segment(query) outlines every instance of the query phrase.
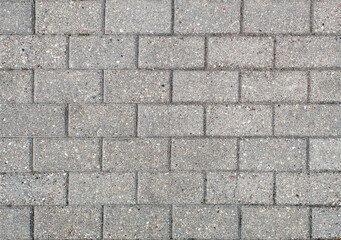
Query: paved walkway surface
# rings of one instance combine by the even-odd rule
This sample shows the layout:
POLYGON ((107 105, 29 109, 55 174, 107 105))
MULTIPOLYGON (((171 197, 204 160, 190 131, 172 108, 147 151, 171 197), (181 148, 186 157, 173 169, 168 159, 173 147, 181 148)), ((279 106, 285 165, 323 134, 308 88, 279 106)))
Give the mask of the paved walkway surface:
POLYGON ((0 0, 0 239, 337 239, 341 236, 341 0, 69 0, 0 0))

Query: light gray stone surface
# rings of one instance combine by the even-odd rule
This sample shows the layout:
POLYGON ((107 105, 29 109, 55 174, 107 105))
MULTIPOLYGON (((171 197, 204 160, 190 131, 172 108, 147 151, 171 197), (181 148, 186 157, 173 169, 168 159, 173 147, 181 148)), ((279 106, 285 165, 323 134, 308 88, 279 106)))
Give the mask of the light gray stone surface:
POLYGON ((312 237, 315 238, 327 239, 328 238, 337 238, 341 235, 341 231, 340 227, 341 223, 341 208, 313 208, 312 211, 312 237))
POLYGON ((0 238, 3 239, 30 239, 30 217, 31 211, 29 207, 22 207, 18 208, 0 208, 0 238))
POLYGON ((330 170, 341 171, 341 139, 339 138, 337 139, 310 139, 310 168, 312 170, 330 170))
POLYGON ((331 102, 336 101, 341 102, 341 71, 312 71, 311 73, 310 88, 310 101, 315 102, 331 102))
POLYGON ((32 103, 32 71, 0 71, 0 102, 5 103, 32 103))
POLYGON ((313 28, 313 32, 318 33, 341 33, 341 28, 340 30, 341 22, 340 15, 341 11, 340 2, 337 0, 313 0, 313 14, 312 12, 313 20, 312 24, 313 28))
POLYGON ((4 139, 0 139, 0 172, 26 172, 30 171, 29 160, 30 162, 30 144, 29 139, 24 138, 22 139, 10 139, 6 138, 4 139))

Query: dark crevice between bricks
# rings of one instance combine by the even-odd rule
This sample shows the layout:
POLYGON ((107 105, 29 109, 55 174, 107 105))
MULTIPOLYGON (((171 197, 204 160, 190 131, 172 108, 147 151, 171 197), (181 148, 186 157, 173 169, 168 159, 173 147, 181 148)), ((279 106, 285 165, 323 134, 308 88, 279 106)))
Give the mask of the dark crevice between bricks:
POLYGON ((34 206, 31 206, 30 219, 30 231, 31 239, 35 239, 34 234, 34 206))
POLYGON ((172 0, 171 3, 171 35, 174 35, 174 29, 175 13, 175 0, 172 0))
POLYGON ((306 171, 309 176, 310 172, 310 148, 309 150, 310 146, 310 140, 308 137, 306 140, 306 171))
POLYGON ((244 4, 244 0, 241 0, 240 5, 240 33, 243 33, 244 31, 244 14, 243 16, 244 12, 244 8, 245 6, 244 4))
POLYGON ((276 36, 274 36, 273 41, 273 60, 272 65, 273 69, 276 69, 276 53, 277 41, 276 36))
POLYGON ((171 157, 172 143, 172 138, 169 138, 168 147, 167 155, 168 159, 168 166, 170 172, 171 170, 171 157))
POLYGON ((134 133, 135 137, 138 137, 138 104, 135 104, 135 126, 134 133))
POLYGON ((242 101, 242 71, 239 70, 238 73, 238 103, 241 103, 242 101))
POLYGON ((208 67, 208 38, 205 34, 204 50, 204 69, 206 70, 208 67))
POLYGON ((203 136, 206 136, 207 134, 207 107, 204 103, 203 108, 203 136))
POLYGON ((101 99, 102 97, 101 102, 104 103, 105 101, 105 75, 104 70, 101 70, 101 99))
POLYGON ((207 173, 206 171, 202 171, 203 177, 203 199, 202 204, 206 204, 207 202, 207 173))
POLYGON ((312 207, 309 207, 309 211, 308 215, 309 219, 308 221, 309 231, 309 239, 313 239, 312 234, 312 226, 313 228, 312 223, 312 207))
POLYGON ((34 142, 33 138, 30 138, 29 141, 29 145, 30 143, 29 148, 29 168, 31 172, 34 172, 34 167, 33 167, 34 165, 33 160, 34 162, 33 157, 33 140, 34 142))
POLYGON ((135 171, 135 204, 138 204, 138 171, 135 171))
POLYGON ((135 42, 136 46, 136 53, 134 54, 136 54, 135 58, 136 56, 136 69, 139 69, 139 35, 137 35, 136 38, 136 44, 135 42))
POLYGON ((69 104, 66 104, 65 109, 65 127, 64 125, 65 129, 65 137, 69 137, 69 130, 68 132, 69 124, 69 104))
POLYGON ((272 115, 271 125, 272 129, 272 134, 274 137, 275 133, 275 106, 274 103, 271 107, 272 115))
POLYGON ((33 68, 32 72, 31 81, 32 86, 31 91, 31 99, 32 103, 35 103, 35 95, 34 97, 35 93, 34 94, 35 90, 35 71, 33 68))
POLYGON ((313 19, 314 15, 313 17, 314 5, 314 0, 310 0, 310 8, 309 21, 310 33, 313 33, 313 19))
POLYGON ((66 192, 66 204, 68 207, 69 203, 69 172, 67 172, 66 175, 66 190, 65 188, 66 192))
POLYGON ((101 224, 100 235, 100 239, 104 239, 104 207, 102 204, 101 209, 101 220, 100 218, 101 224))
MULTIPOLYGON (((31 22, 32 26, 33 34, 36 34, 36 9, 35 4, 36 6, 35 0, 32 0, 32 11, 31 9, 32 24, 31 22)), ((29 35, 31 34, 26 34, 29 35)))
POLYGON ((106 4, 106 0, 101 0, 103 1, 102 4, 102 33, 104 36, 105 32, 105 20, 106 4))
POLYGON ((103 138, 102 136, 99 140, 99 161, 100 171, 103 171, 103 138))
POLYGON ((236 172, 239 172, 240 170, 240 143, 242 139, 243 138, 238 137, 237 139, 236 146, 236 172))
POLYGON ((242 214, 241 207, 239 206, 237 207, 238 215, 238 238, 241 239, 242 239, 242 214))
POLYGON ((274 172, 273 173, 273 197, 272 195, 273 204, 276 205, 276 195, 277 189, 276 180, 277 182, 276 178, 276 174, 278 173, 274 172))
POLYGON ((307 71, 307 103, 310 103, 311 87, 311 72, 309 71, 307 71))
POLYGON ((70 34, 66 36, 66 68, 69 69, 70 69, 70 34))
POLYGON ((173 205, 170 205, 169 208, 169 239, 173 239, 173 205))
POLYGON ((169 98, 169 102, 172 103, 173 97, 173 70, 171 70, 170 73, 169 79, 170 93, 169 98))

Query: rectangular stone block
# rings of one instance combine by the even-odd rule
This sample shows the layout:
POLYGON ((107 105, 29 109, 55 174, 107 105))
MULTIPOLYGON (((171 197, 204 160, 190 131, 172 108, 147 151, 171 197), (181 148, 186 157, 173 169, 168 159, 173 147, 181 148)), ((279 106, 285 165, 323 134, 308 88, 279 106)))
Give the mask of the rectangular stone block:
POLYGON ((239 174, 228 172, 219 173, 213 172, 207 173, 207 203, 212 204, 273 204, 272 196, 273 198, 273 173, 239 173, 239 174))
POLYGON ((144 68, 175 69, 204 68, 204 63, 205 41, 204 37, 194 37, 154 36, 141 36, 139 39, 139 67, 144 68))
POLYGON ((237 143, 235 139, 211 139, 207 138, 205 139, 172 139, 171 156, 171 168, 176 171, 189 170, 187 171, 196 170, 200 171, 203 170, 235 170, 237 167, 237 143))
POLYGON ((106 1, 105 22, 105 32, 111 34, 134 33, 171 33, 172 9, 172 4, 170 0, 160 0, 156 1, 150 0, 135 0, 131 1, 110 0, 106 1))
POLYGON ((0 38, 0 61, 1 63, 0 68, 20 69, 27 68, 53 68, 58 69, 66 67, 66 36, 39 36, 35 35, 27 36, 12 35, 12 36, 7 35, 2 35, 0 38))
POLYGON ((312 173, 308 175, 304 173, 279 173, 276 179, 277 183, 276 200, 278 204, 317 204, 341 206, 341 200, 339 196, 339 192, 341 188, 341 175, 338 173, 312 173))
POLYGON ((32 103, 32 71, 19 71, 13 70, 15 71, 0 71, 0 102, 5 103, 32 103))
POLYGON ((5 174, 0 176, 0 205, 66 205, 66 173, 56 173, 34 174, 29 173, 23 174, 19 174, 5 174))
POLYGON ((135 114, 134 105, 114 105, 94 104, 92 105, 71 105, 69 109, 69 132, 70 136, 105 137, 130 136, 134 136, 135 120, 134 121, 135 114))
POLYGON ((0 208, 0 238, 3 239, 31 239, 30 232, 30 219, 31 209, 27 207, 23 208, 0 208))
POLYGON ((212 105, 207 107, 207 135, 212 136, 246 136, 253 135, 257 136, 268 135, 272 134, 272 128, 271 123, 272 115, 271 106, 265 105, 212 105))
POLYGON ((173 74, 173 102, 238 102, 238 72, 214 71, 175 71, 173 74))
POLYGON ((125 68, 132 69, 136 68, 136 46, 135 44, 136 40, 134 36, 120 36, 122 37, 114 36, 80 36, 76 37, 70 37, 70 68, 83 69, 97 69, 120 68, 125 68))
POLYGON ((154 103, 169 102, 170 96, 170 73, 165 71, 146 71, 142 70, 136 71, 120 70, 115 71, 105 71, 104 75, 105 81, 105 88, 104 90, 105 102, 116 103, 154 103))
POLYGON ((313 14, 312 12, 313 19, 312 24, 313 32, 318 33, 341 33, 340 24, 341 24, 340 19, 340 4, 339 0, 314 0, 313 3, 313 14))
POLYGON ((169 237, 169 207, 165 206, 104 206, 104 239, 110 239, 112 238, 117 239, 168 239, 169 237))
POLYGON ((318 136, 329 135, 336 136, 341 134, 340 119, 341 111, 341 107, 338 105, 277 105, 275 107, 275 135, 291 135, 318 136))
POLYGON ((336 101, 341 102, 341 71, 312 71, 311 73, 310 86, 310 101, 315 102, 332 102, 336 101))
POLYGON ((0 29, 0 34, 30 34, 33 32, 32 25, 32 8, 33 4, 32 0, 22 0, 20 1, 2 1, 0 4, 0 22, 2 22, 0 29))
POLYGON ((189 172, 185 173, 176 173, 170 172, 162 173, 140 172, 138 176, 138 204, 200 204, 203 200, 204 189, 203 188, 203 175, 200 173, 189 172))
POLYGON ((194 136, 203 134, 203 107, 198 105, 139 105, 138 114, 138 135, 143 137, 148 136, 194 136))
POLYGON ((318 239, 327 239, 336 238, 336 239, 341 236, 341 231, 340 227, 341 223, 341 208, 313 208, 312 211, 312 237, 318 239))
POLYGON ((102 3, 100 0, 88 1, 78 1, 62 0, 58 1, 52 0, 37 0, 36 5, 36 18, 35 16, 36 24, 36 32, 40 34, 86 34, 101 33, 102 27, 102 3))
POLYGON ((128 139, 120 140, 108 139, 104 139, 103 146, 103 169, 111 171, 130 171, 134 170, 141 171, 168 170, 169 168, 168 159, 168 155, 169 139, 149 139, 128 139))
POLYGON ((258 138, 254 139, 250 138, 251 139, 242 139, 240 143, 240 169, 244 170, 257 171, 302 171, 306 170, 306 140, 302 139, 279 139, 265 138, 267 139, 258 138))
POLYGON ((12 105, 0 104, 0 119, 3 119, 0 122, 0 136, 63 136, 65 131, 64 128, 65 122, 64 118, 65 108, 64 106, 56 105, 12 105))
POLYGON ((28 139, 0 139, 0 172, 26 172, 30 171, 29 160, 30 162, 30 143, 28 139))
POLYGON ((93 103, 100 102, 102 97, 101 94, 101 71, 77 71, 55 70, 43 71, 39 70, 35 72, 35 83, 34 92, 35 102, 40 103, 93 103))
POLYGON ((203 34, 210 33, 239 33, 240 25, 240 1, 230 0, 217 1, 197 0, 188 1, 186 0, 175 0, 175 10, 174 31, 180 34, 203 33, 203 34))
POLYGON ((134 204, 135 202, 134 196, 135 196, 135 173, 70 173, 69 180, 69 200, 70 204, 79 205, 79 204, 84 205, 86 204, 91 205, 124 204, 134 204))
POLYGON ((294 67, 299 68, 307 68, 338 67, 340 64, 340 57, 334 49, 341 49, 341 41, 339 37, 319 36, 283 36, 281 37, 277 37, 276 56, 276 67, 281 68, 290 68, 294 67))
POLYGON ((36 207, 34 210, 34 234, 35 238, 40 239, 96 239, 100 238, 101 220, 101 207, 79 206, 50 206, 48 207, 36 207))
POLYGON ((341 139, 339 138, 337 139, 310 139, 310 147, 309 151, 310 157, 310 169, 319 171, 320 170, 324 170, 341 171, 341 139))
POLYGON ((289 207, 242 207, 242 238, 245 239, 309 239, 309 216, 307 208, 289 207))
POLYGON ((274 40, 270 37, 250 37, 232 36, 227 37, 212 37, 208 38, 208 53, 207 60, 209 68, 242 68, 240 67, 249 68, 254 68, 271 67, 273 62, 273 50, 274 40))
POLYGON ((244 10, 243 14, 244 22, 244 31, 248 33, 265 33, 280 34, 291 33, 295 34, 302 33, 309 33, 310 15, 310 1, 306 0, 286 0, 282 1, 272 0, 268 1, 256 0, 246 0, 244 4, 244 10))
POLYGON ((308 78, 307 73, 299 71, 254 71, 248 71, 243 73, 242 72, 241 83, 242 83, 241 90, 241 100, 245 102, 272 102, 299 101, 303 102, 307 100, 308 78))
POLYGON ((237 208, 228 206, 175 206, 173 216, 174 221, 173 224, 173 238, 178 239, 238 239, 238 215, 237 208))
POLYGON ((33 167, 34 171, 42 172, 47 171, 94 171, 99 170, 100 166, 100 158, 99 154, 100 150, 99 141, 95 139, 55 139, 47 138, 45 139, 34 139, 33 147, 34 146, 33 153, 34 151, 33 167))

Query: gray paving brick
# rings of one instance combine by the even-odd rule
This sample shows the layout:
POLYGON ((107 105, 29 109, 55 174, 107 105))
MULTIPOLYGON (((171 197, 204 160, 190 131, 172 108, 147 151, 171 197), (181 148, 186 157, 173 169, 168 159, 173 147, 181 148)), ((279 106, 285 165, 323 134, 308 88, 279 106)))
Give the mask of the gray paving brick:
POLYGON ((12 105, 0 104, 0 119, 2 120, 0 123, 0 136, 19 136, 23 135, 28 136, 64 136, 64 114, 65 110, 63 106, 51 105, 12 105))
POLYGON ((10 36, 2 35, 0 38, 0 63, 1 61, 0 69, 3 68, 17 69, 24 68, 62 68, 66 66, 66 36, 10 36))
POLYGON ((204 68, 204 52, 205 48, 204 43, 204 37, 191 37, 157 36, 143 36, 139 38, 139 67, 144 68, 149 68, 172 69, 177 68, 177 69, 200 68, 204 68))
POLYGON ((172 170, 235 170, 237 167, 237 143, 235 139, 172 139, 171 156, 171 166, 172 170))
POLYGON ((115 33, 115 34, 126 33, 171 33, 172 9, 170 0, 158 0, 160 1, 142 0, 124 1, 116 0, 106 0, 106 10, 105 14, 106 22, 105 31, 110 34, 115 33))
POLYGON ((34 234, 35 238, 40 239, 97 239, 100 237, 101 221, 101 207, 92 207, 88 206, 84 207, 78 206, 50 206, 48 207, 36 207, 34 210, 34 234))
POLYGON ((268 135, 272 133, 271 120, 271 106, 261 105, 213 105, 207 107, 207 134, 211 136, 231 136, 244 136, 253 135, 257 136, 268 135))
POLYGON ((202 106, 196 105, 140 105, 138 111, 138 135, 143 137, 146 136, 180 136, 203 135, 203 110, 202 106))
POLYGON ((306 140, 300 139, 275 139, 267 138, 265 139, 245 139, 241 140, 240 145, 240 169, 244 170, 261 171, 300 171, 305 170, 306 166, 306 140))
POLYGON ((338 105, 279 105, 275 107, 275 135, 305 135, 309 136, 330 135, 340 135, 341 133, 340 121, 341 107, 338 105))
POLYGON ((338 0, 313 0, 313 14, 312 12, 313 20, 313 32, 320 33, 341 33, 341 29, 340 28, 341 24, 340 15, 340 1, 338 0))
POLYGON ((336 205, 341 205, 341 200, 339 196, 339 192, 341 188, 341 177, 339 173, 312 173, 308 175, 304 173, 279 173, 276 178, 277 182, 276 200, 278 204, 311 204, 336 205))
POLYGON ((31 238, 30 233, 30 211, 32 211, 28 208, 0 208, 0 238, 3 239, 29 239, 31 238))
POLYGON ((249 71, 242 74, 241 99, 243 101, 248 102, 267 101, 271 102, 300 101, 307 101, 307 96, 308 78, 307 73, 303 72, 299 72, 287 71, 283 72, 277 71, 249 71))
POLYGON ((201 173, 187 172, 178 173, 168 172, 164 173, 160 172, 153 173, 143 172, 138 173, 138 204, 198 204, 202 202, 204 193, 203 186, 203 176, 201 173))
POLYGON ((309 225, 308 208, 286 207, 242 207, 242 238, 245 239, 309 239, 309 225))
POLYGON ((283 36, 281 37, 277 37, 276 56, 276 67, 281 68, 287 68, 294 67, 303 68, 332 67, 336 67, 341 64, 339 51, 335 51, 335 49, 340 49, 341 43, 339 37, 315 36, 283 36))
POLYGON ((173 227, 173 237, 177 239, 192 239, 196 238, 205 239, 238 239, 238 215, 236 207, 222 206, 200 206, 175 206, 173 216, 174 220, 173 227))
POLYGON ((104 91, 105 98, 105 102, 118 103, 155 103, 168 102, 170 98, 170 73, 165 71, 145 71, 141 70, 139 71, 119 70, 117 71, 105 71, 105 87, 104 91))
POLYGON ((9 34, 17 33, 18 34, 28 34, 32 33, 32 0, 22 0, 20 1, 2 1, 0 4, 0 22, 2 22, 0 29, 0 33, 9 34))
POLYGON ((77 204, 88 205, 120 204, 131 204, 135 203, 134 197, 135 195, 135 173, 70 173, 69 180, 69 202, 73 205, 77 204))
POLYGON ((341 102, 341 71, 312 71, 311 73, 310 88, 310 101, 315 102, 330 102, 337 101, 341 102))
POLYGON ((98 137, 133 136, 134 134, 135 121, 134 118, 135 113, 134 106, 130 105, 108 105, 94 104, 92 105, 71 105, 69 111, 69 132, 70 136, 87 136, 98 137))
POLYGON ((0 205, 62 205, 66 204, 66 173, 56 173, 36 174, 27 173, 23 174, 7 174, 1 175, 0 180, 0 205))
POLYGON ((338 139, 310 139, 310 148, 309 152, 310 156, 310 169, 313 170, 330 170, 341 171, 341 163, 340 159, 341 153, 341 140, 340 138, 338 139))
POLYGON ((229 101, 234 102, 238 102, 238 72, 214 71, 207 72, 205 71, 175 71, 173 74, 173 96, 172 100, 175 102, 227 102, 229 101))
POLYGON ((90 171, 99 170, 100 166, 99 165, 100 160, 99 151, 100 153, 99 141, 94 139, 49 139, 35 139, 33 144, 34 148, 33 150, 34 154, 33 167, 34 171, 42 172, 45 171, 90 171))
POLYGON ((310 1, 306 0, 286 0, 282 1, 274 0, 267 1, 257 0, 246 0, 244 4, 244 10, 243 14, 244 20, 244 31, 250 33, 276 33, 274 34, 283 33, 309 33, 310 15, 310 1))
POLYGON ((0 102, 7 103, 32 103, 32 71, 0 71, 0 102))
POLYGON ((114 36, 81 36, 77 37, 70 37, 70 67, 78 69, 80 68, 85 69, 97 69, 120 68, 127 68, 134 69, 136 64, 136 48, 135 43, 136 41, 134 36, 120 36, 122 37, 114 36))
POLYGON ((228 37, 210 37, 208 40, 208 55, 207 57, 208 67, 213 68, 226 68, 224 67, 233 68, 247 67, 249 68, 254 67, 258 68, 265 67, 271 67, 273 60, 273 50, 274 40, 270 37, 250 37, 230 36, 228 37))
POLYGON ((337 238, 341 236, 341 231, 340 227, 341 223, 341 208, 313 208, 312 211, 312 236, 313 238, 324 239, 337 238))
POLYGON ((273 204, 272 196, 273 198, 273 173, 238 173, 240 174, 225 172, 221 173, 211 172, 207 174, 207 203, 212 204, 234 204, 238 203, 243 204, 273 204))
POLYGON ((0 172, 26 172, 30 170, 29 166, 30 154, 30 144, 28 139, 0 139, 0 172))
POLYGON ((73 34, 80 33, 84 34, 95 33, 101 33, 102 23, 102 18, 101 13, 102 3, 100 0, 88 1, 77 1, 63 0, 59 1, 51 0, 36 0, 36 15, 35 19, 36 23, 36 32, 42 34, 73 34))
POLYGON ((169 207, 161 206, 104 206, 104 238, 107 239, 169 239, 169 207))
POLYGON ((39 70, 35 72, 35 83, 34 92, 35 102, 40 103, 95 103, 101 101, 101 71, 79 71, 51 70, 47 71, 39 70))
POLYGON ((228 0, 218 1, 196 0, 192 1, 182 0, 175 0, 175 10, 174 31, 181 34, 198 33, 238 33, 240 28, 240 1, 228 0))

